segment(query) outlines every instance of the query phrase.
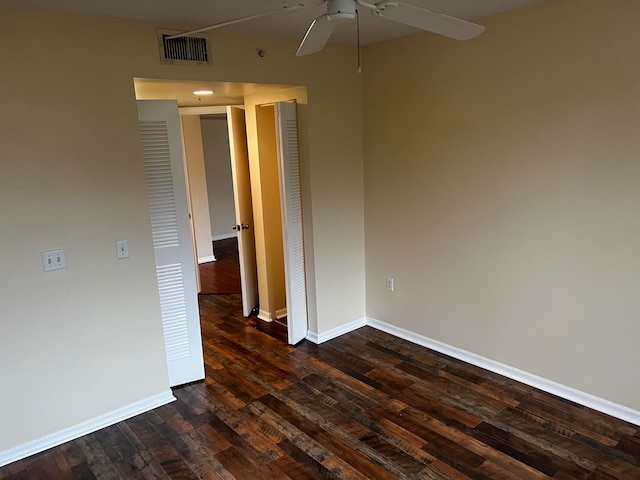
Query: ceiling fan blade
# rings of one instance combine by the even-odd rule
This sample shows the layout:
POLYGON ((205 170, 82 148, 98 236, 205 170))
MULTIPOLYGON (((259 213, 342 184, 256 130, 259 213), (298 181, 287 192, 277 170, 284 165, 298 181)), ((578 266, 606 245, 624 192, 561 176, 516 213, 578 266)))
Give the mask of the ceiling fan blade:
POLYGON ((323 49, 340 20, 335 19, 331 19, 330 15, 325 14, 315 18, 306 33, 296 53, 296 56, 305 56, 319 51, 323 49))
POLYGON ((460 40, 467 40, 476 37, 484 31, 486 27, 443 14, 405 4, 394 2, 382 2, 375 4, 378 8, 374 13, 379 16, 384 18, 455 39, 460 40))

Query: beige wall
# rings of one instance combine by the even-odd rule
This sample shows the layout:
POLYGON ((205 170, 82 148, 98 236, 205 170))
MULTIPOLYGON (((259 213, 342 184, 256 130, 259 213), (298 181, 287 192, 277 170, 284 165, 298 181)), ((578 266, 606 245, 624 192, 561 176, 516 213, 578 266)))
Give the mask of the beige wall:
POLYGON ((208 193, 204 159, 203 142, 199 115, 181 115, 184 154, 189 188, 190 203, 197 256, 200 262, 212 261, 213 253, 213 247, 211 239, 211 231, 208 193))
POLYGON ((640 297, 637 290, 640 283, 640 143, 637 136, 640 119, 640 64, 635 60, 640 37, 636 19, 640 17, 640 2, 559 0, 484 20, 487 31, 475 40, 461 43, 423 34, 365 49, 365 181, 367 308, 369 316, 627 406, 640 410, 640 387, 634 372, 640 361, 640 297), (385 291, 385 276, 395 277, 395 293, 385 291))
POLYGON ((26 11, 1 7, 0 50, 4 64, 0 82, 0 156, 3 168, 0 183, 1 267, 0 300, 0 383, 13 394, 0 396, 0 452, 166 390, 167 379, 143 171, 137 131, 137 116, 132 78, 136 77, 307 85, 309 92, 303 135, 307 162, 308 212, 312 210, 311 293, 317 305, 313 326, 322 331, 364 316, 364 281, 361 111, 361 79, 353 70, 353 48, 333 46, 312 58, 295 58, 296 42, 247 37, 218 33, 213 35, 213 67, 160 66, 154 25, 46 12, 26 11), (42 273, 40 250, 65 248, 69 269, 52 273, 42 273), (115 260, 115 240, 129 239, 130 260, 115 260), (264 60, 255 56, 257 46, 268 50, 264 60), (340 250, 335 253, 336 231, 340 235, 340 250), (328 137, 336 148, 327 148, 328 137), (342 172, 337 183, 335 171, 342 172))
POLYGON ((364 318, 365 311, 358 299, 364 298, 364 250, 364 236, 359 235, 364 229, 364 218, 356 213, 363 210, 362 143, 362 96, 355 84, 360 84, 361 78, 355 71, 351 49, 346 48, 344 62, 340 65, 324 62, 325 52, 304 58, 301 68, 307 68, 315 60, 323 60, 322 80, 307 83, 307 89, 292 89, 245 97, 250 159, 257 146, 251 142, 255 131, 255 105, 296 99, 299 129, 302 194, 304 222, 305 262, 309 311, 309 327, 312 332, 323 333, 352 321, 364 318))
POLYGON ((48 21, 43 14, 31 15, 2 10, 3 26, 0 32, 0 49, 5 60, 0 89, 2 109, 0 115, 0 212, 1 238, 0 317, 3 331, 0 335, 0 382, 4 394, 0 395, 0 451, 59 430, 167 390, 168 385, 144 176, 137 130, 137 113, 130 74, 124 76, 118 61, 110 62, 118 51, 127 51, 126 40, 114 39, 111 56, 104 59, 103 40, 104 24, 82 23, 54 15, 48 21), (44 273, 40 259, 41 250, 65 249, 68 269, 44 273), (115 241, 128 239, 130 259, 116 261, 115 241), (30 38, 18 47, 10 39, 18 36, 30 38), (86 35, 85 41, 74 41, 73 35, 86 35), (110 70, 101 62, 117 65, 110 70), (91 59, 96 54, 100 62, 91 59))
POLYGON ((229 137, 226 116, 222 115, 211 116, 203 115, 201 119, 201 125, 205 163, 206 178, 209 204, 211 231, 212 237, 235 234, 231 227, 236 223, 229 141, 229 137))
POLYGON ((276 135, 275 109, 273 105, 255 107, 257 134, 258 158, 258 170, 254 168, 251 172, 252 183, 260 182, 259 190, 260 194, 259 201, 255 196, 253 201, 254 217, 258 216, 262 218, 261 226, 262 230, 261 234, 256 235, 256 242, 261 241, 265 245, 256 245, 257 250, 264 253, 264 261, 258 262, 257 266, 259 279, 266 277, 266 282, 258 284, 261 316, 269 314, 269 319, 275 319, 277 311, 286 308, 286 294, 284 264, 283 230, 280 189, 278 158, 276 135), (259 213, 255 213, 257 209, 261 209, 259 213), (264 268, 264 274, 260 273, 264 268))

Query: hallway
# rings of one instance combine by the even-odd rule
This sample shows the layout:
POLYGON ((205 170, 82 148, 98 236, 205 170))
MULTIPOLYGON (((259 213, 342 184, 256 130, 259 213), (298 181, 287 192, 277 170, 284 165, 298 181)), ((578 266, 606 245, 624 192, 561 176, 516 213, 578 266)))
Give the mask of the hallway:
POLYGON ((213 242, 214 254, 216 258, 215 262, 204 263, 199 265, 201 288, 201 295, 216 294, 241 294, 241 285, 237 238, 231 238, 213 242))
MULTIPOLYGON (((243 318, 241 314, 241 285, 237 239, 233 238, 213 242, 214 253, 217 261, 199 265, 201 286, 200 300, 201 308, 201 316, 204 315, 202 308, 203 303, 209 294, 215 296, 212 300, 229 315, 236 318, 243 318)), ((257 318, 255 311, 249 317, 244 319, 248 325, 285 343, 287 342, 286 317, 279 321, 265 322, 257 318)))

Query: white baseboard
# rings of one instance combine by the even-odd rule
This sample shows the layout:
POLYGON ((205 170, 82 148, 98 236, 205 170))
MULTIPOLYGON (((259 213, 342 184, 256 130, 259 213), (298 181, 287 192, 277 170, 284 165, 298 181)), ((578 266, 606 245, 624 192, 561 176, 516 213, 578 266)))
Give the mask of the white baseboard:
POLYGON ((265 321, 270 322, 281 319, 287 316, 287 308, 277 310, 273 316, 270 312, 260 309, 257 317, 261 320, 265 321))
POLYGON ((211 239, 212 241, 216 241, 228 239, 233 238, 237 238, 237 234, 236 232, 233 232, 224 234, 216 235, 212 235, 211 239))
POLYGON ((387 323, 368 317, 367 325, 395 336, 476 366, 485 369, 566 399, 587 407, 640 426, 640 412, 612 402, 524 371, 438 341, 387 323))
POLYGON ((273 319, 270 312, 260 309, 257 316, 259 319, 267 322, 271 322, 274 320, 273 319))
POLYGON ((212 262, 216 261, 216 260, 215 256, 211 255, 213 256, 201 257, 203 258, 198 258, 198 264, 200 264, 212 262))
POLYGON ((314 343, 319 344, 327 341, 362 327, 367 325, 367 318, 361 318, 319 334, 316 332, 308 331, 306 339, 314 343))
MULTIPOLYGON (((306 339, 316 344, 320 344, 364 326, 369 326, 414 343, 476 366, 504 376, 584 406, 640 426, 640 412, 616 403, 521 370, 424 336, 370 317, 366 317, 321 333, 308 331, 306 339)), ((270 318, 270 313, 265 314, 270 318)))
POLYGON ((0 467, 62 444, 69 441, 94 432, 98 430, 143 413, 171 402, 175 400, 171 390, 162 393, 107 413, 68 428, 4 451, 0 451, 0 467))

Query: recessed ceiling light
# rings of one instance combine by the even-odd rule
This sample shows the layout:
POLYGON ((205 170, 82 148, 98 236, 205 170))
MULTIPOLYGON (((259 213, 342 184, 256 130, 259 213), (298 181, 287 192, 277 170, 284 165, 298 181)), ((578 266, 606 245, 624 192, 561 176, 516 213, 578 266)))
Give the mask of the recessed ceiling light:
POLYGON ((210 90, 198 90, 193 92, 194 95, 210 95, 214 94, 214 92, 210 90))

